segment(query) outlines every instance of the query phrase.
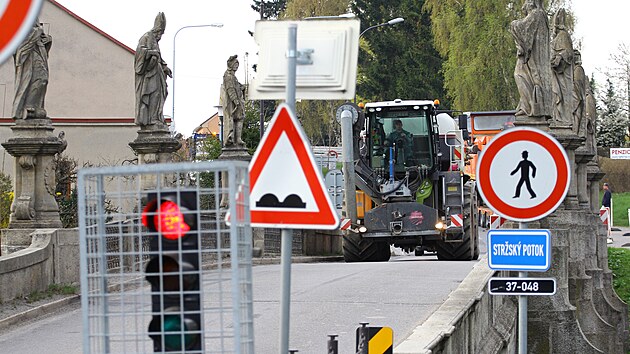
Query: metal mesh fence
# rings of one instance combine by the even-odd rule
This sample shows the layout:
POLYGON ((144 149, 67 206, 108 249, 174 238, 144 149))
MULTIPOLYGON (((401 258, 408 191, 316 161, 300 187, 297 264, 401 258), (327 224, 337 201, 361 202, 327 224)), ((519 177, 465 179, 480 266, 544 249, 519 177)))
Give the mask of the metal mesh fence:
POLYGON ((88 169, 79 170, 78 179, 79 205, 79 225, 81 241, 81 280, 84 353, 142 353, 172 351, 191 353, 254 353, 251 267, 252 239, 249 217, 249 193, 247 163, 215 161, 201 163, 161 164, 88 169), (104 206, 106 202, 117 206, 115 213, 106 213, 104 206), (229 211, 230 226, 224 222, 229 211))

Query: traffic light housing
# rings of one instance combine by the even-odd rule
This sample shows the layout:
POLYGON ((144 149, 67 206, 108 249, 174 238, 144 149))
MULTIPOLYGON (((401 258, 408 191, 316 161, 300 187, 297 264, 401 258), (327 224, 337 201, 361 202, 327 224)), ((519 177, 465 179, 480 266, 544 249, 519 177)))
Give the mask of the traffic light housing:
POLYGON ((153 340, 155 352, 172 352, 200 351, 202 346, 202 327, 200 281, 200 250, 198 224, 199 211, 197 207, 197 192, 182 191, 180 192, 170 192, 150 193, 142 213, 142 223, 149 230, 150 248, 150 259, 146 267, 146 280, 151 284, 152 304, 152 319, 149 325, 149 337, 153 340))

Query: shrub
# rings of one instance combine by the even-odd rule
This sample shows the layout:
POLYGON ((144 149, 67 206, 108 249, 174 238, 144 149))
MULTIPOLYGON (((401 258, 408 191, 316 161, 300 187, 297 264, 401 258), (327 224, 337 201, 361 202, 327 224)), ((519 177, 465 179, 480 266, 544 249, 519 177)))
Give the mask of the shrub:
POLYGON ((626 160, 612 159, 603 157, 599 157, 599 161, 600 169, 606 174, 604 178, 601 182, 605 182, 609 184, 612 191, 617 193, 630 192, 630 160, 626 160))
POLYGON ((0 228, 7 228, 9 223, 10 212, 10 208, 14 197, 14 193, 12 187, 12 183, 11 178, 3 173, 0 173, 0 228))

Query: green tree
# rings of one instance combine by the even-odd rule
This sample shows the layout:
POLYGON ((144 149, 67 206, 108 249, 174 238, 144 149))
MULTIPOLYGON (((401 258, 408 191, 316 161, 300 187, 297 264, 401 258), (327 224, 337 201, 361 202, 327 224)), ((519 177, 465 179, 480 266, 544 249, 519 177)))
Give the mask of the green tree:
POLYGON ((602 106, 599 113, 597 128, 597 143, 599 147, 609 148, 612 147, 621 147, 627 145, 627 132, 628 120, 621 108, 621 100, 612 81, 608 78, 607 83, 607 87, 603 95, 600 99, 602 106))
POLYGON ((443 66, 445 88, 455 108, 462 110, 498 110, 513 109, 519 100, 513 75, 516 58, 516 51, 514 41, 508 29, 511 22, 517 18, 516 1, 492 0, 426 0, 425 9, 430 12, 436 48, 445 59, 443 66))
MULTIPOLYGON (((519 98, 513 75, 516 59, 516 50, 514 40, 509 31, 511 22, 523 16, 521 9, 524 0, 426 0, 425 9, 430 13, 432 30, 437 50, 445 59, 443 66, 444 83, 448 96, 452 101, 455 108, 462 110, 503 110, 515 108, 519 98)), ((566 8, 568 13, 569 32, 572 32, 574 21, 570 7, 570 0, 545 0, 545 7, 550 18, 560 6, 566 8)))
POLYGON ((261 0, 253 0, 253 5, 251 5, 252 9, 261 14, 261 7, 262 9, 262 17, 265 19, 274 19, 278 18, 279 14, 285 10, 286 6, 287 0, 271 0, 267 1, 261 0))
POLYGON ((10 208, 14 197, 14 193, 12 187, 12 181, 10 177, 4 173, 0 173, 0 228, 7 228, 9 224, 10 214, 10 208))
POLYGON ((299 19, 308 17, 325 16, 334 16, 346 13, 349 8, 350 0, 289 0, 287 4, 286 9, 282 15, 284 18, 299 19))
POLYGON ((352 3, 352 10, 360 18, 362 31, 369 27, 383 23, 400 16, 406 20, 402 23, 373 29, 362 36, 363 45, 359 54, 359 77, 357 89, 359 96, 368 100, 419 99, 440 99, 445 103, 444 79, 441 71, 443 60, 434 47, 429 14, 422 11, 425 0, 357 0, 352 3))
POLYGON ((620 98, 620 109, 627 119, 628 125, 628 129, 630 129, 630 46, 622 42, 611 56, 612 62, 616 64, 610 69, 609 75, 615 86, 620 98))

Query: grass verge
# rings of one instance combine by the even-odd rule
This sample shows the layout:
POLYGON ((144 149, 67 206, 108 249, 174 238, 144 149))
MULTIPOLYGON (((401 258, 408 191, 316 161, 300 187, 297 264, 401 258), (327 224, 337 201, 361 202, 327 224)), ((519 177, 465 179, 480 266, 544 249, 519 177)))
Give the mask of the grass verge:
POLYGON ((628 214, 628 210, 630 207, 630 193, 613 193, 613 205, 613 226, 629 226, 628 214))
MULTIPOLYGON (((612 193, 612 197, 613 205, 612 203, 613 211, 613 226, 625 227, 629 226, 628 213, 628 209, 630 209, 630 192, 624 193, 612 193)), ((600 192, 600 203, 603 196, 603 193, 600 192)))
POLYGON ((608 248, 608 263, 609 267, 613 273, 613 287, 619 297, 626 303, 630 303, 630 250, 621 248, 608 248))
POLYGON ((32 293, 25 297, 26 303, 31 303, 39 301, 45 299, 53 297, 55 295, 72 295, 78 293, 78 287, 73 285, 53 284, 48 287, 48 289, 42 292, 38 291, 32 293))

